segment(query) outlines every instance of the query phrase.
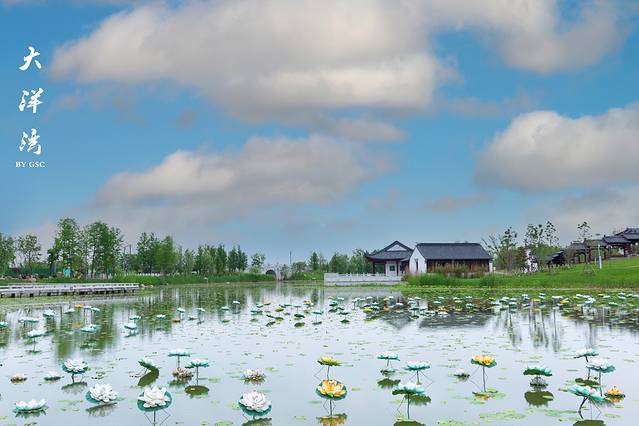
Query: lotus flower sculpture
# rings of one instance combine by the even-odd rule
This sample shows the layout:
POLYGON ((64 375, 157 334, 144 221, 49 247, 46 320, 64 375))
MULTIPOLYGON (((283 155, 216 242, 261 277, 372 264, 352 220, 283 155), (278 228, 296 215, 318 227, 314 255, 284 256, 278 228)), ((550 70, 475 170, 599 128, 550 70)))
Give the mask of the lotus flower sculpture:
POLYGON ((267 414, 271 411, 272 407, 271 401, 267 399, 266 395, 262 393, 255 391, 243 394, 239 400, 238 403, 243 412, 251 416, 256 417, 263 416, 267 414))
POLYGON ((138 364, 144 368, 150 371, 157 371, 160 369, 159 368, 151 358, 150 358, 145 357, 139 360, 138 359, 138 364))
POLYGON ((620 401, 621 399, 625 398, 625 395, 622 390, 617 387, 617 386, 613 385, 610 389, 605 392, 604 395, 609 399, 614 402, 616 401, 620 401))
POLYGON ((81 331, 85 333, 96 333, 98 329, 98 325, 94 324, 91 323, 81 328, 81 331))
POLYGON ((416 378, 417 383, 420 383, 420 372, 422 372, 428 369, 431 367, 430 363, 421 361, 409 361, 406 365, 405 369, 411 372, 415 372, 416 378))
POLYGON ((602 385, 602 374, 606 374, 615 371, 615 366, 608 361, 608 359, 595 357, 590 360, 591 361, 586 364, 586 368, 590 371, 594 371, 598 373, 598 377, 599 385, 602 385))
POLYGON ((177 368, 180 368, 180 361, 181 357, 190 357, 190 352, 185 349, 178 348, 180 349, 174 349, 169 352, 168 356, 171 357, 176 357, 177 359, 177 368))
POLYGON ((404 383, 400 383, 397 388, 391 393, 394 395, 403 395, 407 402, 407 418, 410 419, 410 405, 411 397, 425 397, 425 388, 417 383, 409 382, 404 383))
POLYGON ((23 382, 27 380, 27 376, 25 374, 21 373, 17 373, 13 375, 12 375, 10 379, 11 382, 14 383, 19 383, 23 382))
POLYGON ((155 411, 168 408, 172 402, 172 397, 165 387, 160 388, 153 386, 155 387, 146 387, 143 393, 138 396, 138 408, 144 411, 155 411))
POLYGON ((391 361, 399 361, 399 357, 398 354, 391 352, 388 351, 381 354, 379 354, 377 358, 381 360, 385 360, 387 362, 386 363, 385 367, 380 371, 384 374, 392 373, 396 371, 395 370, 392 366, 391 361))
POLYGON ((5 321, 0 321, 0 329, 4 329, 8 328, 8 323, 5 321))
POLYGON ((118 392, 114 391, 110 384, 96 384, 94 387, 90 388, 86 395, 86 399, 90 402, 96 404, 112 404, 116 402, 118 397, 118 392))
POLYGON ((347 394, 347 389, 345 385, 338 381, 333 379, 325 379, 318 385, 316 389, 316 393, 321 397, 326 399, 335 400, 340 400, 345 398, 347 394))
POLYGON ((486 394, 486 368, 491 368, 497 365, 495 358, 493 356, 485 354, 475 355, 471 360, 471 364, 479 365, 482 369, 482 373, 483 393, 486 394))
POLYGON ((80 359, 67 359, 62 366, 63 371, 67 373, 72 375, 72 380, 74 379, 75 375, 84 374, 89 368, 88 364, 84 361, 80 359))
POLYGON ((585 358, 586 362, 590 361, 589 360, 588 357, 594 357, 599 355, 598 351, 592 348, 584 348, 584 349, 577 350, 573 356, 574 359, 583 358, 581 357, 585 358))
POLYGON ((598 394, 598 391, 588 386, 583 386, 575 385, 567 389, 569 392, 574 394, 583 398, 583 399, 578 409, 578 413, 579 413, 581 417, 581 411, 586 401, 593 403, 599 403, 604 402, 605 398, 598 394))
POLYGON ((172 374, 178 381, 181 380, 185 380, 191 378, 193 374, 191 371, 184 368, 178 367, 172 373, 172 374))
POLYGON ((530 385, 534 387, 545 387, 548 385, 546 381, 541 376, 548 377, 552 376, 552 370, 546 366, 540 365, 533 365, 527 367, 523 373, 525 375, 530 375, 534 376, 531 380, 530 385))
POLYGON ((330 378, 330 368, 333 367, 341 366, 342 364, 343 363, 335 358, 328 356, 323 356, 319 358, 317 362, 321 365, 327 368, 327 376, 326 374, 327 379, 330 378))
POLYGON ((23 401, 16 402, 14 412, 19 413, 24 413, 41 411, 47 408, 45 399, 37 400, 33 399, 27 402, 23 401))
POLYGON ((47 381, 54 381, 58 380, 62 378, 62 375, 59 373, 55 371, 50 371, 44 376, 44 380, 47 381))
POLYGON ((259 369, 246 369, 243 373, 243 379, 248 382, 252 382, 254 383, 258 382, 262 382, 265 378, 266 377, 263 371, 259 369))
POLYGON ((464 369, 457 369, 452 375, 459 379, 466 379, 470 377, 470 373, 468 372, 464 369))
POLYGON ((196 371, 196 380, 200 379, 199 378, 199 368, 204 368, 209 367, 209 362, 208 360, 195 358, 195 359, 190 360, 185 367, 185 368, 190 369, 195 369, 196 371))

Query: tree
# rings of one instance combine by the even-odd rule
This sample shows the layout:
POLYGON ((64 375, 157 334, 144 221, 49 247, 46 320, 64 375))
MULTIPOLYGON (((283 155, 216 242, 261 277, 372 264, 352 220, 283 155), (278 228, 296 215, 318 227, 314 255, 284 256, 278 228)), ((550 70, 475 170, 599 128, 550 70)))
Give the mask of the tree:
POLYGON ((312 271, 318 271, 320 266, 320 262, 319 256, 317 252, 313 251, 310 256, 309 258, 309 262, 308 263, 311 270, 312 271))
POLYGON ((227 268, 227 254, 223 245, 219 245, 216 251, 215 262, 215 267, 216 273, 220 275, 226 272, 227 268))
POLYGON ((297 274, 301 274, 307 270, 307 265, 305 261, 297 261, 292 263, 291 267, 291 271, 293 275, 297 274))
POLYGON ((156 259, 155 263, 156 263, 158 271, 164 274, 169 274, 173 273, 175 269, 176 259, 176 254, 173 239, 171 236, 166 236, 162 241, 158 243, 155 255, 156 259))
POLYGON ((369 263, 365 256, 365 251, 361 249, 354 250, 349 262, 349 272, 354 273, 361 274, 366 273, 369 268, 369 263))
POLYGON ((90 272, 93 277, 101 273, 109 276, 115 272, 121 252, 123 238, 119 229, 114 227, 110 227, 104 222, 97 221, 86 226, 84 233, 90 265, 90 272))
POLYGON ((195 258, 194 253, 191 249, 187 249, 184 251, 183 260, 183 264, 182 269, 184 274, 188 274, 188 275, 192 274, 193 271, 195 266, 195 258))
POLYGON ((4 276, 6 272, 15 259, 15 247, 13 238, 9 236, 5 236, 0 232, 0 276, 4 276))
POLYGON ((251 256, 251 266, 250 271, 253 273, 261 273, 263 267, 265 262, 266 257, 264 254, 260 253, 256 253, 251 256))
POLYGON ((146 232, 143 232, 138 240, 137 245, 138 262, 143 273, 152 273, 156 268, 156 262, 158 257, 159 241, 154 233, 147 234, 146 232))
POLYGON ((75 219, 71 218, 61 218, 58 223, 56 234, 52 248, 48 251, 49 255, 49 264, 59 260, 61 263, 62 268, 69 268, 73 272, 81 269, 83 261, 82 250, 82 232, 75 219))
POLYGON ((33 264, 39 260, 41 252, 41 247, 36 236, 32 234, 26 234, 18 238, 17 245, 17 251, 22 255, 23 261, 23 267, 27 267, 30 275, 33 271, 33 264))
POLYGON ((349 264, 349 260, 347 255, 336 253, 334 254, 329 262, 329 266, 330 272, 338 273, 342 274, 348 272, 349 264))
POLYGON ((248 258, 246 253, 242 251, 240 246, 238 244, 237 251, 237 267, 238 271, 243 272, 248 268, 248 258))
POLYGON ((585 241, 591 238, 591 228, 589 224, 585 221, 584 222, 578 225, 577 227, 579 236, 581 241, 585 241))
POLYGON ((546 241, 546 244, 551 247, 555 247, 559 244, 559 240, 557 236, 557 231, 555 227, 552 222, 548 221, 547 220, 545 227, 544 233, 546 241))
POLYGON ((516 267, 520 267, 523 260, 517 248, 517 234, 510 226, 503 234, 497 237, 491 234, 488 241, 484 240, 484 244, 495 260, 495 263, 498 269, 506 269, 509 273, 516 267))

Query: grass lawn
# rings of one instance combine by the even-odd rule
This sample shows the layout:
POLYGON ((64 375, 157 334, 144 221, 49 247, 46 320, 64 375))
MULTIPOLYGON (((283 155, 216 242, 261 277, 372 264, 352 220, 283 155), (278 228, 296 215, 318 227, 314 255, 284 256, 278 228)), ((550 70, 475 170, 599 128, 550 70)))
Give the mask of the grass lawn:
POLYGON ((639 257, 616 259, 603 262, 603 267, 600 271, 594 262, 587 268, 582 264, 558 269, 551 271, 543 271, 535 273, 508 276, 496 274, 492 274, 481 278, 461 278, 438 275, 427 275, 408 278, 405 285, 410 287, 417 286, 441 286, 460 287, 467 286, 517 288, 559 288, 582 287, 619 288, 639 288, 639 257))

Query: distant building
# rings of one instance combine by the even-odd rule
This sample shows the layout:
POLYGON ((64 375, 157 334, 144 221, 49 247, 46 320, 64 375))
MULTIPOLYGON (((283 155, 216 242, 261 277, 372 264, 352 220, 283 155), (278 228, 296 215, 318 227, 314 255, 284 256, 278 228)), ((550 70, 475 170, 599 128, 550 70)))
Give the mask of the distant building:
POLYGON ((384 265, 384 274, 389 275, 402 275, 408 272, 413 275, 418 275, 441 269, 464 267, 473 272, 492 272, 492 256, 478 243, 418 243, 414 249, 396 240, 382 249, 365 255, 371 264, 371 271, 376 271, 377 265, 384 265))

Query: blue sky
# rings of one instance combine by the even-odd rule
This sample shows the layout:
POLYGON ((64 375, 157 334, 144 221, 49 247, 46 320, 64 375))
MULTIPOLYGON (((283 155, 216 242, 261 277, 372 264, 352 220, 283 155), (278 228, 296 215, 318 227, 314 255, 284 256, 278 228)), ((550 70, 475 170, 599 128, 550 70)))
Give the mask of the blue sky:
POLYGON ((263 251, 272 262, 304 257, 315 248, 326 253, 378 248, 397 238, 408 244, 420 241, 478 241, 511 225, 522 232, 526 223, 556 222, 564 242, 576 237, 576 223, 589 219, 595 232, 606 233, 616 228, 639 225, 639 121, 637 8, 630 2, 580 2, 530 1, 524 8, 488 2, 487 13, 466 0, 393 2, 358 0, 348 4, 252 0, 175 3, 86 1, 8 1, 1 3, 0 112, 0 177, 6 206, 0 213, 0 233, 36 232, 47 244, 59 217, 74 216, 82 223, 100 219, 123 228, 128 242, 134 242, 141 230, 173 235, 186 248, 202 243, 240 244, 249 252, 263 251), (39 157, 17 151, 21 131, 37 126, 44 153, 39 157), (22 89, 45 89, 37 114, 17 111, 22 89), (43 69, 18 70, 30 44, 40 52, 43 69), (15 161, 46 160, 45 170, 17 169, 15 161))

